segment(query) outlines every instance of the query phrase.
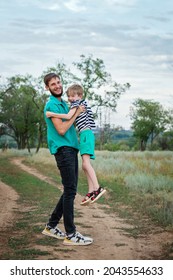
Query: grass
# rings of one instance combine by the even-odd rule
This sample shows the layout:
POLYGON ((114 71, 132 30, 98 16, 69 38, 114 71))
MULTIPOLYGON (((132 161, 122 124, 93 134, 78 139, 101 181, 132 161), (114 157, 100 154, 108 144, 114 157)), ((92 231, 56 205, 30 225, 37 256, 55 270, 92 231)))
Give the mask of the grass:
MULTIPOLYGON (((158 225, 172 231, 173 225, 173 152, 120 152, 96 151, 96 160, 92 162, 98 176, 101 185, 106 186, 108 195, 100 199, 97 203, 109 204, 110 207, 104 210, 118 213, 121 217, 127 220, 133 224, 133 228, 125 229, 128 234, 136 238, 142 233, 147 233, 151 221, 158 225), (145 220, 145 224, 141 222, 145 220)), ((46 252, 37 250, 32 251, 34 245, 47 245, 54 246, 54 240, 45 238, 44 240, 36 238, 33 242, 34 234, 40 234, 43 224, 47 219, 53 208, 60 193, 57 188, 32 176, 21 170, 10 162, 10 158, 14 156, 24 156, 25 163, 36 168, 43 174, 49 177, 56 183, 61 183, 61 178, 54 159, 47 149, 41 149, 38 154, 29 155, 25 152, 20 154, 15 151, 10 151, 4 154, 0 154, 1 163, 0 168, 1 180, 14 188, 20 195, 19 203, 21 204, 21 210, 18 221, 14 227, 14 232, 19 232, 19 238, 10 239, 8 254, 2 255, 1 258, 18 259, 35 259, 39 257, 39 254, 46 254, 46 252), (23 233, 26 227, 28 231, 23 240, 23 233), (24 212, 22 209, 28 209, 24 212)), ((80 169, 78 189, 79 193, 83 195, 87 193, 87 182, 81 167, 81 160, 79 157, 79 165, 80 169)), ((80 216, 80 212, 75 214, 80 216)))
MULTIPOLYGON (((173 152, 137 152, 120 152, 96 151, 96 160, 92 162, 98 176, 100 184, 107 187, 109 194, 109 198, 106 202, 104 197, 100 200, 109 204, 115 212, 117 203, 129 206, 129 207, 148 215, 153 220, 163 226, 173 227, 173 152)), ((41 149, 39 153, 26 157, 26 163, 37 168, 41 172, 52 178, 56 182, 61 183, 61 179, 53 156, 52 157, 47 149, 41 149)), ((79 179, 78 190, 80 194, 85 195, 87 191, 87 182, 84 174, 81 169, 81 158, 79 157, 80 174, 79 179)), ((128 215, 129 211, 128 208, 124 208, 119 207, 119 211, 122 216, 128 215)))
MULTIPOLYGON (((18 192, 20 196, 19 201, 20 207, 20 211, 16 214, 18 215, 18 219, 17 223, 13 225, 13 232, 7 244, 8 248, 8 252, 0 254, 0 259, 37 259, 41 255, 48 255, 48 252, 44 251, 37 250, 33 248, 37 243, 35 233, 40 233, 41 232, 48 217, 56 203, 57 200, 60 195, 60 191, 55 187, 50 185, 23 171, 19 168, 15 166, 10 162, 10 158, 7 156, 3 156, 1 155, 0 159, 1 163, 0 168, 0 176, 2 181, 7 184, 11 186, 18 192)), ((45 245, 53 243, 51 239, 47 240, 43 239, 46 244, 45 245)))

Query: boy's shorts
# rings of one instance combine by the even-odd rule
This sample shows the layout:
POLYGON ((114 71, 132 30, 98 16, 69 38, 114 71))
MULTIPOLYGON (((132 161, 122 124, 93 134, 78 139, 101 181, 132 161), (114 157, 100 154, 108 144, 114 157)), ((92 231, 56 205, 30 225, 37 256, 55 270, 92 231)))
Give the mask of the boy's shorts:
POLYGON ((95 145, 95 137, 93 131, 89 129, 87 129, 80 132, 80 144, 79 142, 80 150, 80 154, 81 156, 85 154, 91 155, 90 156, 91 159, 95 159, 95 151, 94 153, 95 145))

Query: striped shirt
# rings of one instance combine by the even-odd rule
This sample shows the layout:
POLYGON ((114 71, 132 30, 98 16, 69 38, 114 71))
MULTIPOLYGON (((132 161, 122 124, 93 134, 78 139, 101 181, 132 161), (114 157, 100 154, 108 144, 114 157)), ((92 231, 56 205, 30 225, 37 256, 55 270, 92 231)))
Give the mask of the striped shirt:
POLYGON ((79 132, 87 128, 91 129, 91 130, 96 128, 95 122, 94 121, 93 114, 91 108, 90 108, 85 100, 77 100, 73 102, 72 101, 70 108, 71 109, 77 107, 79 107, 81 105, 85 106, 86 111, 80 114, 76 119, 76 125, 78 129, 79 132))

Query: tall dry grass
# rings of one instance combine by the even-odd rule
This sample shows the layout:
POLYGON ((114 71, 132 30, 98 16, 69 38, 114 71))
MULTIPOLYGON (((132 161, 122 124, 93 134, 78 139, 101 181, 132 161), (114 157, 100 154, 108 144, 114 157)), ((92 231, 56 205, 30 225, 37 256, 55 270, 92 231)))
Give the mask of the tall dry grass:
MULTIPOLYGON (((125 151, 127 152, 120 151, 116 152, 102 151, 96 151, 96 159, 92 163, 100 181, 104 181, 110 190, 116 193, 115 182, 116 182, 129 190, 141 204, 142 201, 142 207, 144 208, 155 217, 164 224, 169 224, 173 225, 173 152, 169 151, 164 152, 158 151, 133 152, 125 151)), ((49 166, 49 170, 55 168, 55 162, 54 158, 47 149, 41 149, 38 154, 33 154, 27 157, 28 162, 36 166, 40 167, 44 165, 49 166)), ((81 158, 79 155, 79 167, 81 173, 81 158)), ((6 153, 14 154, 17 152, 12 150, 6 153)), ((22 153, 26 156, 26 150, 22 153)))

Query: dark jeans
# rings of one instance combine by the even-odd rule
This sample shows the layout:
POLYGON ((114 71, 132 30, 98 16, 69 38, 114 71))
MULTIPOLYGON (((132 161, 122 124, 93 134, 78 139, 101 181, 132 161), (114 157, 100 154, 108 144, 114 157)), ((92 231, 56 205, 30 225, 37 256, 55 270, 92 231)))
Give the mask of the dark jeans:
POLYGON ((64 189, 63 193, 58 202, 50 218, 48 223, 51 227, 55 227, 59 222, 63 215, 64 222, 64 225, 66 233, 69 234, 74 233, 76 229, 74 222, 74 201, 77 190, 78 172, 78 159, 77 155, 78 151, 76 149, 69 147, 60 147, 55 155, 56 162, 61 174, 62 182, 64 189))

